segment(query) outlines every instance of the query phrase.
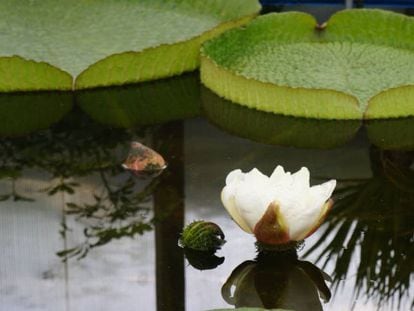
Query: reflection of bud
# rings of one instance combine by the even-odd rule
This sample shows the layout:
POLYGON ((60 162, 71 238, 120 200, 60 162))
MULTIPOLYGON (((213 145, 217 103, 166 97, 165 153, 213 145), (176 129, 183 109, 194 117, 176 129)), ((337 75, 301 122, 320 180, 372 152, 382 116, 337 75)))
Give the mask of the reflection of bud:
POLYGON ((255 261, 246 261, 239 265, 232 273, 222 288, 222 295, 224 300, 228 303, 237 307, 249 307, 278 308, 289 309, 299 311, 318 310, 322 310, 321 302, 319 298, 319 294, 326 302, 330 299, 331 293, 324 280, 328 276, 314 265, 308 262, 298 260, 295 250, 281 253, 260 253, 255 261), (232 287, 235 287, 232 295, 232 287))
POLYGON ((154 177, 160 174, 167 166, 165 161, 162 156, 155 151, 150 148, 145 146, 138 142, 131 142, 131 149, 129 154, 122 166, 126 169, 130 170, 134 174, 139 177, 154 177))
POLYGON ((215 255, 215 251, 199 251, 187 248, 184 248, 184 254, 187 260, 191 266, 199 270, 207 270, 214 269, 220 265, 224 262, 224 257, 219 257, 215 255))

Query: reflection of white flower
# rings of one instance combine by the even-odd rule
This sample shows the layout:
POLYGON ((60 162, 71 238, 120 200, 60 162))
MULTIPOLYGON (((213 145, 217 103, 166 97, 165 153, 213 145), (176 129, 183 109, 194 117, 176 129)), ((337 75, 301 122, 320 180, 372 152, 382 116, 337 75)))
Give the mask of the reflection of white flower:
POLYGON ((277 166, 271 176, 267 177, 258 170, 254 169, 247 173, 243 173, 239 168, 229 173, 226 179, 226 185, 222 191, 221 197, 223 204, 233 219, 244 231, 254 234, 259 242, 266 244, 283 244, 293 241, 300 241, 312 234, 321 224, 334 203, 330 198, 336 186, 336 180, 331 180, 320 185, 310 187, 309 180, 309 170, 304 167, 294 174, 284 171, 283 167, 277 166))

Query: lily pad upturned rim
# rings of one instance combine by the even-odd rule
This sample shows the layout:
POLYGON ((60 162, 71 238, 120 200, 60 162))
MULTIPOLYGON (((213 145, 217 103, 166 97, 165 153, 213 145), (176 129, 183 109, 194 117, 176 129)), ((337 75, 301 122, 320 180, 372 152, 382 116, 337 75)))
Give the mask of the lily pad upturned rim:
MULTIPOLYGON (((343 10, 335 14, 324 25, 318 25, 311 15, 299 12, 271 13, 257 18, 242 29, 233 29, 203 44, 201 51, 201 81, 209 88, 219 95, 236 103, 263 111, 293 116, 322 119, 370 119, 395 118, 414 115, 414 78, 407 78, 409 83, 401 85, 392 85, 371 96, 365 110, 354 94, 335 89, 289 85, 281 85, 255 78, 253 74, 247 75, 237 67, 237 56, 245 57, 242 61, 243 67, 254 55, 254 48, 263 42, 280 46, 306 42, 310 44, 338 43, 363 44, 395 48, 408 53, 409 57, 414 57, 414 18, 400 14, 376 9, 343 10), (242 54, 252 53, 247 56, 242 54)), ((268 66, 264 62, 261 66, 268 66)))
POLYGON ((175 0, 99 1, 94 0, 76 4, 70 0, 57 4, 47 1, 38 2, 5 0, 0 7, 3 11, 3 20, 0 25, 0 40, 10 41, 7 36, 22 40, 26 43, 8 47, 5 43, 0 50, 0 92, 9 92, 47 90, 69 90, 128 84, 174 76, 197 68, 199 64, 199 49, 202 42, 230 28, 245 24, 259 13, 260 6, 257 0, 238 1, 234 0, 216 0, 207 2, 175 0), (140 24, 139 19, 131 15, 125 7, 133 6, 138 13, 141 5, 154 8, 168 17, 161 29, 171 29, 175 36, 158 36, 152 27, 140 40, 130 40, 140 34, 130 28, 127 32, 119 32, 119 20, 130 17, 127 24, 140 24), (94 18, 102 20, 105 16, 110 17, 107 22, 115 25, 106 29, 112 33, 105 34, 105 30, 96 28, 93 23, 94 18), (111 38, 104 46, 85 50, 86 46, 94 46, 93 39, 102 42, 111 38), (34 46, 30 42, 36 39, 35 35, 47 42, 34 46), (53 21, 57 23, 56 32, 46 36, 47 29, 54 27, 53 21), (62 38, 57 35, 59 31, 68 33, 62 38), (190 30, 179 32, 177 25, 190 30), (184 21, 197 23, 197 28, 192 26, 184 21), (189 16, 187 20, 180 22, 182 16, 189 16), (35 19, 36 14, 42 17, 39 22, 35 19), (199 22, 198 15, 207 17, 199 22), (74 47, 69 49, 64 48, 70 43, 74 47), (25 13, 30 16, 27 21, 24 17, 25 13), (174 21, 169 28, 167 21, 174 21), (102 32, 98 37, 93 35, 97 32, 102 32), (67 55, 62 57, 62 52, 67 51, 67 55), (88 22, 81 16, 88 16, 88 22), (80 53, 81 60, 75 53, 80 53), (80 49, 75 48, 79 44, 80 49))

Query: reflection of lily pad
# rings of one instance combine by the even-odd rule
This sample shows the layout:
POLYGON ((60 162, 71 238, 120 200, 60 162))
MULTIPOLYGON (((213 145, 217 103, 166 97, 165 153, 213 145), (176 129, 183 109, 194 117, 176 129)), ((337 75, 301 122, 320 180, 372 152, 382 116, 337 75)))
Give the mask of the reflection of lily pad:
POLYGON ((324 120, 315 120, 300 118, 296 118, 273 114, 259 111, 234 104, 216 95, 207 89, 202 87, 202 95, 203 109, 205 114, 209 120, 223 129, 236 135, 263 143, 308 148, 333 148, 344 144, 352 138, 358 130, 360 126, 360 121, 346 120, 342 121, 324 120))
POLYGON ((229 28, 244 24, 256 14, 260 8, 256 0, 219 0, 207 1, 191 0, 187 1, 175 0, 106 0, 76 1, 68 0, 56 1, 2 0, 0 6, 0 91, 52 89, 72 89, 72 77, 76 79, 76 88, 82 88, 129 83, 150 80, 170 76, 194 69, 198 66, 198 51, 201 43, 229 28))
POLYGON ((307 14, 294 12, 278 14, 270 14, 258 18, 243 29, 232 30, 206 43, 202 49, 201 68, 202 82, 215 92, 228 99, 246 106, 273 113, 314 118, 339 119, 384 118, 414 115, 414 19, 400 14, 377 10, 347 10, 336 14, 329 20, 325 28, 318 26, 314 18, 307 14))
POLYGON ((104 88, 91 90, 81 91, 76 94, 77 102, 83 110, 98 122, 118 127, 131 127, 143 125, 162 123, 173 120, 183 119, 193 117, 199 115, 199 83, 196 74, 191 73, 177 77, 121 87, 104 88))
POLYGON ((61 119, 72 107, 72 94, 68 92, 39 92, 35 93, 22 93, 0 94, 0 136, 12 136, 24 134, 40 129, 46 128, 61 119))
POLYGON ((383 149, 394 150, 414 150, 414 118, 410 117, 411 118, 407 118, 384 120, 374 120, 367 123, 366 125, 369 139, 375 145, 383 149))

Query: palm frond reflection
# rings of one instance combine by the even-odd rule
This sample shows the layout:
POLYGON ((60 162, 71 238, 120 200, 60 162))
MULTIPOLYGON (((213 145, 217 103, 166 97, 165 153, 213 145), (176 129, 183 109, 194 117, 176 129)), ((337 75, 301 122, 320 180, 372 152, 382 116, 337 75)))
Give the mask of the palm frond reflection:
MULTIPOLYGON (((409 293, 409 284, 413 277, 414 268, 412 258, 414 251, 412 245, 414 241, 414 173, 413 168, 414 154, 410 152, 386 151, 371 146, 370 154, 372 177, 366 180, 352 181, 343 180, 334 195, 336 203, 326 227, 318 241, 305 255, 316 252, 318 256, 317 262, 322 262, 324 267, 335 257, 336 265, 333 277, 334 288, 338 289, 342 283, 341 281, 350 277, 351 263, 360 262, 357 266, 354 285, 356 297, 375 297, 379 304, 388 303, 397 303, 399 309, 402 300, 407 298, 409 293)), ((414 306, 414 299, 410 304, 414 306)))

